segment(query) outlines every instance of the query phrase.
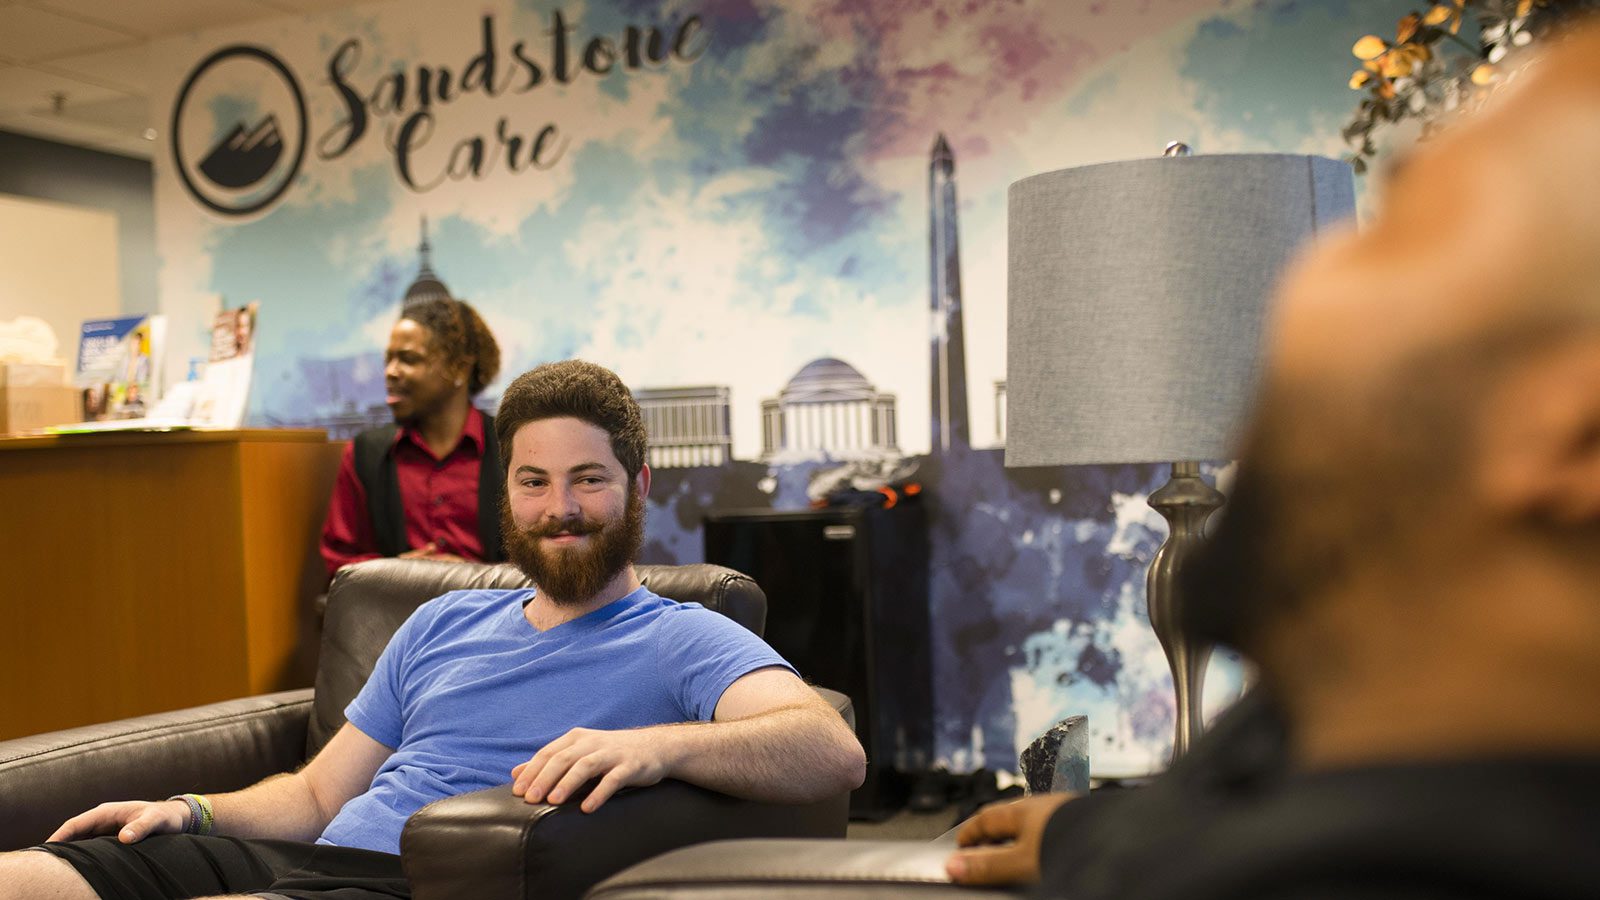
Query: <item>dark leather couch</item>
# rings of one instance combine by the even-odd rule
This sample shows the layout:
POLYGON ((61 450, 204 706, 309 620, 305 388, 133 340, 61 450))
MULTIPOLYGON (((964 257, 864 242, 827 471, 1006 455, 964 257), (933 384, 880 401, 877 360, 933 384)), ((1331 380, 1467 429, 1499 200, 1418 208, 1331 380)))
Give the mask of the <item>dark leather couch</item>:
POLYGON ((956 847, 952 833, 932 842, 904 841, 751 839, 713 842, 680 848, 631 867, 603 881, 586 895, 591 900, 735 900, 740 897, 767 900, 841 900, 845 898, 873 898, 877 900, 1018 900, 1030 895, 1026 888, 965 888, 952 884, 944 872, 944 861, 956 847))
MULTIPOLYGON (((292 691, 8 741, 0 744, 0 850, 37 844, 69 816, 106 800, 163 797, 187 790, 221 792, 242 788, 266 776, 295 768, 320 749, 344 721, 342 711, 362 685, 391 635, 419 603, 452 589, 523 587, 529 582, 514 566, 385 559, 348 567, 338 573, 330 590, 315 689, 292 691)), ((429 805, 409 819, 402 836, 402 857, 417 900, 575 897, 606 876, 659 853, 698 842, 739 837, 843 837, 847 820, 848 794, 803 807, 748 802, 669 779, 653 787, 623 791, 595 813, 585 815, 572 805, 527 804, 504 787, 464 794, 429 805)), ((639 566, 641 580, 662 596, 703 603, 761 634, 767 609, 764 593, 747 577, 718 565, 639 566)), ((820 691, 852 724, 854 715, 844 695, 820 691)))

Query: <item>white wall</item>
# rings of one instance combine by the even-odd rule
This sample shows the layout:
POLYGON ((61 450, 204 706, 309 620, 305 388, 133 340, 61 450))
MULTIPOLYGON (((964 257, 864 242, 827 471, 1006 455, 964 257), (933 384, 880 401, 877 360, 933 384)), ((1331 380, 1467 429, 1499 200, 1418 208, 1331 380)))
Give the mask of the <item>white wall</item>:
POLYGON ((0 321, 8 321, 25 314, 43 319, 54 331, 59 342, 58 355, 73 364, 80 325, 84 319, 117 315, 121 310, 118 270, 117 216, 112 212, 0 194, 0 321))

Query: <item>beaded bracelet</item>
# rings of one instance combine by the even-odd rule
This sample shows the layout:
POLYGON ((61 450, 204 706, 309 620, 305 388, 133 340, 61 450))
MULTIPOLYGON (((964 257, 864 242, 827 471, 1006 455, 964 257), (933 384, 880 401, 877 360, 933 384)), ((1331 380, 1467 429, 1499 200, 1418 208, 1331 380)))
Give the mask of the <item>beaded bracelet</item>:
POLYGON ((167 800, 183 800, 188 807, 190 815, 189 821, 184 829, 184 833, 189 834, 208 835, 212 833, 214 822, 214 815, 208 798, 203 795, 189 793, 171 796, 167 800))

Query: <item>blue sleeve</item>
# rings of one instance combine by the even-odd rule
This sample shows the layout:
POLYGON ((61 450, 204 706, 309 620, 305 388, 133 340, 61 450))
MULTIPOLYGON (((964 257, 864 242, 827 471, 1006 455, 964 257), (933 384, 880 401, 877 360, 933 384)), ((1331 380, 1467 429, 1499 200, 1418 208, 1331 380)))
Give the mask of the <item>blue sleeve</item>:
POLYGON ((794 672, 794 668, 760 638, 728 617, 695 604, 683 604, 668 611, 661 619, 662 639, 656 642, 659 670, 664 682, 673 687, 677 701, 687 720, 711 721, 723 692, 742 676, 758 669, 779 666, 794 672))
POLYGON ((425 634, 440 604, 435 600, 421 605, 397 630, 382 652, 371 674, 356 697, 345 709, 346 720, 370 738, 392 749, 399 748, 403 736, 405 695, 404 689, 406 665, 421 634, 425 634))

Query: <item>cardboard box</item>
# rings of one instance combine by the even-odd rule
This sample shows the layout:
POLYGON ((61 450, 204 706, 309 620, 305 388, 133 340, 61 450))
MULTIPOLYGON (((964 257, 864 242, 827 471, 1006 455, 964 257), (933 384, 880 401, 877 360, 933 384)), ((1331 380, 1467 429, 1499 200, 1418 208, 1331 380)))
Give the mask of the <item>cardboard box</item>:
POLYGON ((13 387, 58 386, 67 385, 65 362, 8 359, 0 359, 0 388, 13 387))
POLYGON ((26 432, 49 426, 76 422, 79 418, 78 390, 70 386, 57 386, 0 387, 0 434, 13 434, 26 432))
POLYGON ((0 361, 0 434, 16 434, 48 426, 77 422, 80 418, 79 391, 66 383, 64 363, 0 361))

